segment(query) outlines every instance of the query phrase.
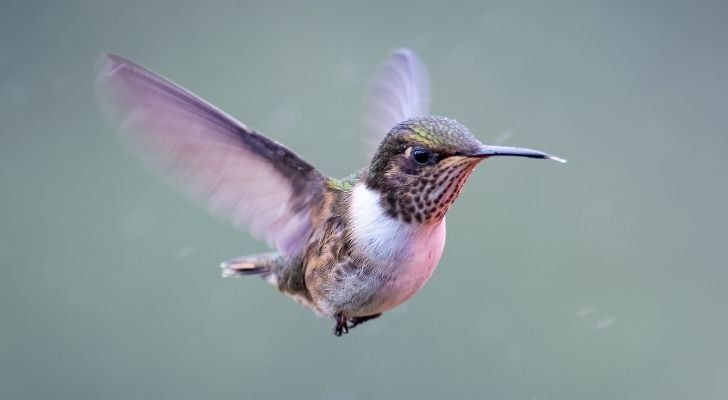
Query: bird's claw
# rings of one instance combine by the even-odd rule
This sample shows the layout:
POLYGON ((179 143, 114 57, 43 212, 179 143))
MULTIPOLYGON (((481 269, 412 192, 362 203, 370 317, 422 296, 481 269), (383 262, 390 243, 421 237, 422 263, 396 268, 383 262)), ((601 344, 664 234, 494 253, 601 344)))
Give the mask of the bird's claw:
POLYGON ((335 313, 335 318, 336 324, 333 331, 335 336, 340 336, 349 332, 348 318, 341 312, 335 313))
POLYGON ((334 328, 334 334, 337 336, 348 333, 350 329, 352 329, 362 323, 372 319, 378 318, 381 314, 376 314, 367 316, 359 317, 346 317, 343 312, 339 312, 335 314, 335 318, 336 324, 334 328))

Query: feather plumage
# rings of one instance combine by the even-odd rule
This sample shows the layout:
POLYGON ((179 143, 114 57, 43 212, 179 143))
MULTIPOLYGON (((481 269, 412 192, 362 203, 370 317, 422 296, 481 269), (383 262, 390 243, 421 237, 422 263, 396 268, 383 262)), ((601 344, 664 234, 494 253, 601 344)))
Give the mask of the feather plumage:
POLYGON ((372 156, 388 132, 399 123, 411 118, 428 115, 430 103, 430 79, 425 65, 412 50, 401 48, 393 51, 381 64, 370 81, 368 90, 364 102, 364 143, 368 156, 372 156))
POLYGON ((212 213, 230 221, 235 227, 262 238, 285 255, 297 255, 302 251, 312 230, 311 209, 323 196, 325 178, 315 168, 284 146, 254 131, 197 96, 163 77, 119 56, 106 54, 99 59, 100 70, 96 84, 98 95, 105 112, 120 131, 122 140, 153 169, 179 187, 189 196, 206 204, 212 213))

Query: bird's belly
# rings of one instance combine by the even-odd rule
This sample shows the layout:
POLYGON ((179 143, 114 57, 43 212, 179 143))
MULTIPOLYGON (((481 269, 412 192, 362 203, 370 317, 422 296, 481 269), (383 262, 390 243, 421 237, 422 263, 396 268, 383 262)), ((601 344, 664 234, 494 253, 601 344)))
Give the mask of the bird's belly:
POLYGON ((353 316, 363 316, 381 313, 391 309, 407 300, 423 287, 432 274, 438 263, 443 251, 445 239, 445 226, 444 221, 436 227, 427 235, 416 235, 409 245, 402 249, 402 257, 382 262, 379 268, 373 272, 374 277, 369 277, 369 287, 363 290, 360 297, 363 301, 348 312, 353 316))

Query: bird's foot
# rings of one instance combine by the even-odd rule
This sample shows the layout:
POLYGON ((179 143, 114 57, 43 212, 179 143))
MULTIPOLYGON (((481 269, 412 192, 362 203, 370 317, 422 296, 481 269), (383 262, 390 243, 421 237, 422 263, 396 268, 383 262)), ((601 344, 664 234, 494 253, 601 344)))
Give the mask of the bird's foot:
POLYGON ((349 329, 347 317, 341 312, 339 312, 334 315, 334 317, 336 324, 333 331, 334 335, 337 336, 348 333, 349 329))
POLYGON ((370 320, 375 319, 381 316, 381 313, 377 314, 371 315, 368 316, 356 317, 349 318, 348 321, 349 323, 348 328, 351 329, 355 327, 360 324, 370 320))
POLYGON ((352 329, 362 323, 372 319, 378 318, 382 313, 367 316, 357 317, 347 317, 341 312, 337 312, 334 317, 336 322, 334 329, 334 334, 337 336, 348 333, 350 329, 352 329))

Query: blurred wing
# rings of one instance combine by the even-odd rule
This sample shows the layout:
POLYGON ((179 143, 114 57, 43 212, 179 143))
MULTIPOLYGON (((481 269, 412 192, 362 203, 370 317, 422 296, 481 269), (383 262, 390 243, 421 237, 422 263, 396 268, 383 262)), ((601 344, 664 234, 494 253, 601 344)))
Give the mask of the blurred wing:
POLYGON ((408 49, 395 49, 380 66, 370 81, 369 88, 364 103, 364 115, 365 145, 369 156, 373 155, 380 143, 391 129, 397 124, 403 121, 414 117, 428 115, 430 103, 430 89, 429 76, 425 66, 418 56, 412 51, 408 49))
POLYGON ((123 141, 152 168, 181 188, 186 194, 207 204, 212 213, 229 220, 236 228, 249 231, 286 255, 296 255, 303 249, 312 230, 311 207, 319 203, 323 196, 324 178, 316 169, 284 146, 252 130, 192 93, 161 76, 116 55, 106 54, 101 57, 99 74, 96 85, 102 108, 119 129, 123 141))

